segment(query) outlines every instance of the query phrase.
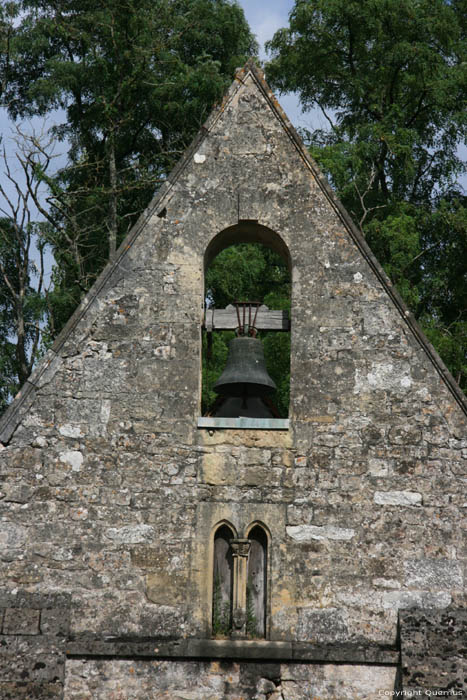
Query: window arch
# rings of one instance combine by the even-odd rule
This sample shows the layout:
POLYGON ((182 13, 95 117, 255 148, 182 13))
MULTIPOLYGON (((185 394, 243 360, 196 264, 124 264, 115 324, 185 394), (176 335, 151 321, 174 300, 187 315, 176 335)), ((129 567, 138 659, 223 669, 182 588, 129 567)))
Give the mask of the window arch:
POLYGON ((250 549, 248 561, 247 582, 247 632, 248 636, 257 637, 266 637, 267 582, 268 546, 268 538, 265 531, 261 526, 256 524, 252 528, 248 534, 248 538, 250 542, 250 549))
POLYGON ((212 590, 212 633, 214 637, 251 638, 265 638, 267 629, 268 563, 269 535, 265 527, 255 521, 246 529, 247 537, 238 539, 233 528, 224 521, 215 526, 213 541, 212 590))
POLYGON ((235 534, 228 524, 223 523, 216 530, 214 536, 213 561, 212 602, 212 628, 214 636, 225 636, 229 634, 232 626, 233 582, 233 560, 230 542, 235 536, 235 534))

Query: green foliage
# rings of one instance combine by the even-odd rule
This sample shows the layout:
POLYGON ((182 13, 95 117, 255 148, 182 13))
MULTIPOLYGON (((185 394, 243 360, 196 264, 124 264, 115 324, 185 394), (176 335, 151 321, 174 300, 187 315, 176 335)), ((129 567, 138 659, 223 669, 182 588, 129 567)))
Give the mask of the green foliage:
POLYGON ((283 259, 272 250, 261 245, 245 243, 228 247, 219 254, 207 270, 205 282, 208 301, 213 307, 222 308, 237 301, 259 301, 266 303, 282 304, 273 308, 290 308, 290 280, 287 266, 283 259))
MULTIPOLYGON (((1 379, 0 384, 0 415, 8 405, 12 397, 17 393, 19 386, 17 375, 15 359, 15 348, 14 343, 10 342, 7 338, 3 338, 0 344, 0 375, 1 379)), ((1 324, 3 319, 0 319, 1 324)))
MULTIPOLYGON (((234 245, 223 250, 214 260, 206 272, 205 282, 207 303, 216 308, 223 308, 237 301, 260 301, 272 309, 290 310, 290 296, 291 286, 289 270, 284 260, 272 250, 259 244, 250 243, 234 245)), ((288 416, 290 375, 290 333, 263 332, 259 334, 263 344, 267 371, 278 387, 272 399, 280 415, 284 417, 288 416)), ((228 353, 228 343, 236 334, 230 331, 212 332, 212 345, 208 349, 208 340, 205 333, 203 339, 203 364, 202 413, 209 412, 218 396, 212 388, 225 367, 228 353)))
MULTIPOLYGON (((290 333, 285 333, 269 332, 262 335, 266 367, 269 374, 276 384, 277 389, 272 399, 281 417, 287 417, 289 409, 290 383, 290 333)), ((277 306, 275 308, 281 308, 277 306)))
POLYGON ((0 414, 29 376, 30 372, 40 350, 40 324, 45 312, 45 299, 40 286, 34 284, 37 271, 31 256, 32 240, 35 234, 34 227, 31 223, 22 229, 13 219, 4 218, 0 220, 0 414))
POLYGON ((278 31, 269 45, 272 59, 267 68, 268 78, 280 91, 298 91, 304 109, 319 107, 330 127, 305 134, 310 150, 369 243, 378 258, 459 382, 466 390, 465 349, 460 345, 467 320, 467 283, 465 247, 466 227, 465 200, 456 181, 466 168, 457 151, 466 133, 466 0, 297 0, 290 16, 290 27, 278 31))
POLYGON ((14 51, 2 100, 13 117, 47 113, 56 108, 65 110, 66 120, 53 130, 59 139, 67 139, 71 146, 68 165, 54 178, 44 178, 53 198, 48 235, 56 260, 55 290, 51 300, 54 312, 54 333, 58 332, 134 222, 200 127, 215 101, 219 99, 232 78, 234 69, 256 50, 256 44, 240 7, 229 0, 106 0, 97 4, 84 0, 25 0, 15 5, 21 8, 21 20, 14 34, 14 51))
POLYGON ((254 611, 253 595, 252 592, 253 585, 250 576, 247 581, 246 600, 246 632, 248 637, 253 638, 260 638, 264 635, 262 633, 258 628, 258 621, 254 611))
POLYGON ((214 579, 213 602, 212 627, 213 636, 225 637, 230 635, 232 626, 230 601, 222 601, 222 584, 219 573, 217 571, 214 579))
POLYGON ((217 399, 217 395, 212 388, 224 369, 228 354, 228 342, 235 337, 235 333, 228 331, 219 331, 211 334, 211 346, 208 350, 208 337, 206 333, 203 334, 202 343, 202 414, 205 415, 212 407, 217 399))

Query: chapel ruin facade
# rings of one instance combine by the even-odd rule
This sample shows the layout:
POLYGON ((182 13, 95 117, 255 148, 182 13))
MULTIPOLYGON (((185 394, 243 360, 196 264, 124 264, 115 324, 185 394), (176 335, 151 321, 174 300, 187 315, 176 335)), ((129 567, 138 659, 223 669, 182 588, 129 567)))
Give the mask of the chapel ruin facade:
POLYGON ((242 699, 376 698, 400 689, 443 689, 459 695, 467 688, 465 658, 465 476, 467 472, 466 401, 314 164, 254 63, 246 64, 193 143, 0 422, 1 513, 0 696, 6 698, 242 699), (272 247, 287 260, 292 275, 290 418, 201 417, 201 335, 216 330, 216 314, 205 315, 204 272, 209 260, 228 245, 252 240, 272 247))

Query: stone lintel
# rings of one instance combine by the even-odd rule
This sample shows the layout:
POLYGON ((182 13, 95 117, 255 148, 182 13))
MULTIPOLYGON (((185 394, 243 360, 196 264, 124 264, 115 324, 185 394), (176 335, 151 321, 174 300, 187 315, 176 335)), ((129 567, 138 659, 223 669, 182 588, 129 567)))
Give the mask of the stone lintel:
POLYGON ((179 641, 173 640, 146 639, 142 640, 115 638, 106 640, 85 636, 72 639, 67 643, 66 652, 68 657, 162 658, 171 660, 194 659, 237 659, 271 661, 350 663, 381 664, 398 666, 399 661, 399 652, 396 648, 376 644, 362 645, 349 643, 317 644, 306 642, 283 641, 188 639, 179 641))

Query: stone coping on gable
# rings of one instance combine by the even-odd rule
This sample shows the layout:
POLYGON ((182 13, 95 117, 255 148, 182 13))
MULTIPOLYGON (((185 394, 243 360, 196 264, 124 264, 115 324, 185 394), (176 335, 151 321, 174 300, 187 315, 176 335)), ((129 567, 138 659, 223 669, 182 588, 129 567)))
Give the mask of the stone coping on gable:
POLYGON ((233 659, 273 661, 352 663, 379 664, 398 666, 401 654, 396 648, 377 644, 340 643, 318 644, 310 642, 255 640, 226 640, 194 638, 179 640, 109 638, 105 639, 82 635, 69 639, 66 648, 67 657, 160 658, 173 660, 192 659, 233 659))
POLYGON ((239 417, 234 418, 220 417, 199 417, 197 425, 198 428, 213 429, 247 429, 270 430, 289 430, 289 419, 277 419, 261 418, 239 417))

